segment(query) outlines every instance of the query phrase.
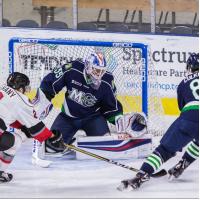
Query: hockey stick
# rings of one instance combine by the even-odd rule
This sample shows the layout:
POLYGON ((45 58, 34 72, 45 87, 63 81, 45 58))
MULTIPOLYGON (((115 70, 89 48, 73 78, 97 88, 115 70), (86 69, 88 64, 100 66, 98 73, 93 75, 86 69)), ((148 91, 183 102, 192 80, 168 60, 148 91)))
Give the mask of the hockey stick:
MULTIPOLYGON (((52 161, 44 159, 45 149, 44 144, 45 146, 44 142, 40 143, 40 142, 34 139, 33 141, 32 152, 32 158, 31 160, 33 165, 35 165, 45 168, 49 167, 52 162, 52 161)), ((45 70, 45 66, 44 63, 41 67, 41 71, 39 79, 40 82, 43 79, 45 70)))
MULTIPOLYGON (((119 166, 130 170, 135 172, 139 172, 140 170, 137 169, 126 165, 110 159, 106 158, 90 152, 86 151, 75 146, 70 144, 65 144, 66 147, 74 151, 76 151, 90 156, 103 161, 119 166)), ((159 171, 158 172, 151 175, 151 177, 155 177, 153 178, 165 176, 167 174, 166 170, 163 169, 159 171)))
MULTIPOLYGON (((52 161, 40 158, 40 156, 41 152, 39 151, 43 151, 42 143, 41 143, 38 141, 34 139, 33 142, 32 152, 32 156, 31 161, 33 165, 35 165, 39 166, 43 168, 48 168, 52 162, 52 161)), ((43 155, 43 152, 42 153, 43 155)))

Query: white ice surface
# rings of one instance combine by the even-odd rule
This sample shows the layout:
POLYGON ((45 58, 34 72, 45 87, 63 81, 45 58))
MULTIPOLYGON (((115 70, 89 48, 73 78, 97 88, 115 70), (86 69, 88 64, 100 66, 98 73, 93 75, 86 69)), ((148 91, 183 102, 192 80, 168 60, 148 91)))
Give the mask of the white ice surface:
MULTIPOLYGON (((146 183, 137 191, 121 192, 116 189, 122 179, 132 178, 135 174, 135 172, 101 161, 95 160, 86 160, 82 161, 72 160, 65 158, 57 158, 51 166, 50 168, 42 168, 31 165, 31 141, 27 141, 21 148, 18 153, 8 171, 14 174, 14 178, 12 182, 4 184, 0 184, 0 199, 3 198, 130 198, 134 199, 139 198, 199 198, 199 165, 197 161, 187 169, 180 179, 170 182, 168 181, 167 176, 162 178, 152 179, 146 183)), ((139 168, 143 160, 121 160, 120 162, 125 163, 134 167, 139 168)), ((172 159, 162 166, 167 169, 176 163, 180 157, 180 153, 177 157, 172 159)))

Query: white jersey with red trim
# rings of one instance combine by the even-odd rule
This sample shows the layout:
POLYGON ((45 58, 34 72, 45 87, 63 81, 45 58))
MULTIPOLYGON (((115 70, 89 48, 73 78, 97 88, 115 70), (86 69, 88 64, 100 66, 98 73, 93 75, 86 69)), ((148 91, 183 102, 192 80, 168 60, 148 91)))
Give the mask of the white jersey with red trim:
MULTIPOLYGON (((0 118, 2 118, 7 125, 13 124, 13 123, 17 126, 21 124, 21 125, 25 125, 28 127, 30 127, 40 122, 37 118, 34 117, 34 109, 33 104, 29 101, 28 97, 21 93, 15 90, 8 86, 4 85, 0 86, 0 118)), ((17 128, 19 127, 14 127, 17 128)))
POLYGON ((5 123, 8 126, 19 129, 23 126, 24 126, 28 129, 29 129, 31 136, 39 140, 43 140, 47 138, 52 134, 46 127, 38 118, 37 120, 36 114, 34 110, 34 106, 30 101, 28 97, 21 93, 15 90, 10 87, 5 85, 1 85, 0 88, 0 117, 5 123))

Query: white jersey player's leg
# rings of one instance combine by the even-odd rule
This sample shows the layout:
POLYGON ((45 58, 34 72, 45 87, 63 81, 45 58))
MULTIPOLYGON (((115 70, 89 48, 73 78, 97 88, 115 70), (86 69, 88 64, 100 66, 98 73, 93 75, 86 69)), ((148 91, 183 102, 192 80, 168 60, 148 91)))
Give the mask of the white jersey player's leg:
POLYGON ((8 167, 11 163, 13 160, 18 149, 20 148, 23 141, 26 137, 27 136, 23 136, 23 133, 20 135, 16 133, 10 134, 12 133, 7 132, 8 136, 9 134, 13 136, 14 136, 14 142, 12 146, 6 150, 2 151, 0 151, 0 182, 7 182, 11 181, 13 177, 12 174, 8 173, 6 173, 6 171, 8 167))

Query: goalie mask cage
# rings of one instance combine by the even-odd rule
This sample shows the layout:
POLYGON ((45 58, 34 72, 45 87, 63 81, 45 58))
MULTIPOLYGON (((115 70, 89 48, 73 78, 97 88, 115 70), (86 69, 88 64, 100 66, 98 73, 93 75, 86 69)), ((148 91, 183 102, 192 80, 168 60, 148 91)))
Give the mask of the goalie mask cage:
MULTIPOLYGON (((42 39, 12 38, 9 43, 9 72, 18 71, 26 74, 30 79, 32 88, 34 92, 40 85, 41 79, 55 67, 60 66, 65 63, 77 59, 81 59, 84 61, 92 52, 102 52, 105 56, 109 71, 113 73, 117 90, 117 97, 123 106, 124 112, 143 112, 147 114, 148 118, 148 131, 155 136, 162 136, 164 131, 163 116, 164 114, 158 89, 153 85, 156 81, 156 77, 150 57, 150 53, 147 45, 139 43, 123 42, 88 41, 82 40, 70 40, 48 39, 42 39)), ((54 105, 58 108, 53 110, 45 120, 48 127, 50 127, 54 118, 59 111, 64 96, 61 91, 61 95, 54 100, 54 105)))

